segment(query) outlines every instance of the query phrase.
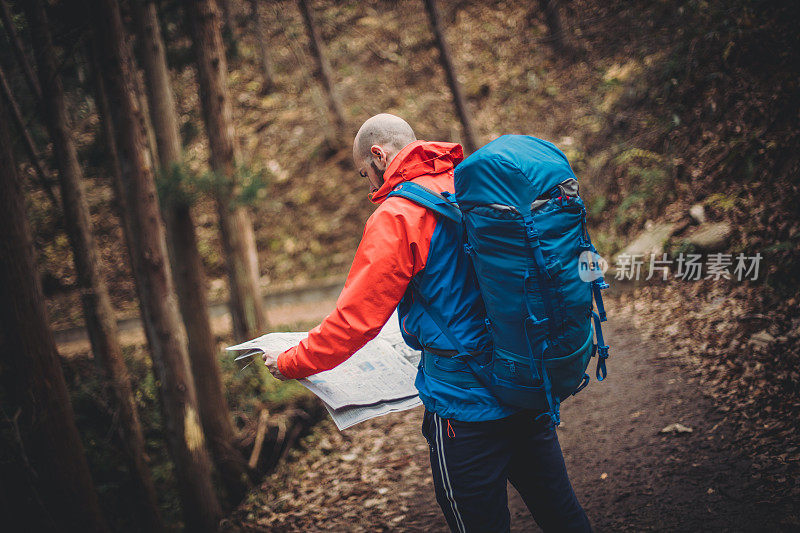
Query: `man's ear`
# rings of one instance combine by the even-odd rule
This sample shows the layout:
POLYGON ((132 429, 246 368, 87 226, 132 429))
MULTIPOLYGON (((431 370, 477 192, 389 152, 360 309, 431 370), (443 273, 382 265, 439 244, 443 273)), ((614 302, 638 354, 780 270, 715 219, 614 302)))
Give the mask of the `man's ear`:
POLYGON ((387 155, 384 149, 376 144, 377 145, 372 145, 371 149, 371 153, 374 159, 376 159, 384 169, 387 165, 387 155))

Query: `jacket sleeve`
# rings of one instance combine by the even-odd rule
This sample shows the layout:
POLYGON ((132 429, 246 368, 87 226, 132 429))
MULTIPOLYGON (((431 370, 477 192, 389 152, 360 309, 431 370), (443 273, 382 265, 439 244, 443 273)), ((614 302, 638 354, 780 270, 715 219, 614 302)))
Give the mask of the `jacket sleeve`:
POLYGON ((337 301, 336 309, 297 346, 286 351, 278 357, 278 368, 285 377, 298 379, 330 369, 340 364, 377 335, 401 300, 413 276, 425 266, 437 217, 426 209, 402 198, 392 198, 383 202, 368 220, 343 290, 337 301))

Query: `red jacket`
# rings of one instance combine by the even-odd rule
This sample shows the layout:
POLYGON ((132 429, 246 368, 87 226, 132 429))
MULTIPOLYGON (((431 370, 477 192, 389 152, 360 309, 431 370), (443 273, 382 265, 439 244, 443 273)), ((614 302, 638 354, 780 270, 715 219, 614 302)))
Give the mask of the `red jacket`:
POLYGON ((371 200, 380 205, 368 220, 343 290, 338 298, 336 309, 297 346, 286 351, 278 357, 278 369, 287 378, 302 378, 335 367, 344 361, 378 334, 401 300, 413 276, 425 267, 436 222, 436 215, 425 208, 399 198, 385 198, 400 182, 412 180, 436 192, 453 191, 453 169, 463 158, 462 146, 452 143, 416 141, 402 149, 392 161, 384 175, 385 183, 372 195, 371 200))

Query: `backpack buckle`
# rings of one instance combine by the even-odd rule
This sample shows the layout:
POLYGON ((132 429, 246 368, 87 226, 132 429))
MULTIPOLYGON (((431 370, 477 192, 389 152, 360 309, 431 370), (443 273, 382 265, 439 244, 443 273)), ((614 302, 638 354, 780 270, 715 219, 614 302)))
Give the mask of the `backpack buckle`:
POLYGON ((547 325, 549 321, 549 317, 546 317, 540 320, 539 320, 532 316, 527 316, 524 321, 526 324, 529 323, 533 326, 543 326, 547 325))
POLYGON ((609 346, 605 345, 600 345, 597 347, 598 359, 596 370, 596 377, 598 381, 602 381, 606 378, 607 374, 606 364, 606 360, 609 356, 609 346))
POLYGON ((590 381, 590 378, 588 374, 584 373, 584 375, 582 381, 576 389, 571 394, 571 395, 575 395, 588 385, 590 381))
POLYGON ((535 227, 532 219, 528 218, 528 220, 525 220, 524 223, 526 230, 527 235, 530 241, 532 246, 539 246, 539 237, 538 232, 535 227))

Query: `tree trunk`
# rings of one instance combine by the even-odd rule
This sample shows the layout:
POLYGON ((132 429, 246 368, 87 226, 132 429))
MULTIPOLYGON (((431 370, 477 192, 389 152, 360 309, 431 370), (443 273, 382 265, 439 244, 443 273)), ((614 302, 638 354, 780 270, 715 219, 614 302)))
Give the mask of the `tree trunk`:
MULTIPOLYGON (((112 116, 106 93, 105 85, 101 71, 101 62, 96 39, 93 35, 87 47, 87 54, 90 58, 91 73, 93 85, 96 110, 100 124, 100 130, 95 135, 105 143, 105 162, 106 170, 111 178, 111 185, 113 189, 119 218, 123 227, 124 235, 130 235, 132 232, 127 215, 129 211, 124 205, 124 195, 121 188, 122 178, 122 171, 115 138, 115 129, 112 123, 112 116)), ((125 238, 125 244, 129 262, 133 263, 131 259, 133 254, 129 240, 125 238)))
POLYGON ((3 97, 15 123, 22 139, 32 167, 43 189, 53 205, 54 212, 58 213, 60 209, 60 204, 48 180, 47 174, 45 170, 45 166, 38 155, 34 142, 29 132, 19 107, 14 97, 9 84, 2 67, 0 67, 0 89, 2 89, 3 97))
POLYGON ((440 17, 435 0, 424 0, 426 9, 440 54, 441 65, 445 72, 447 81, 450 88, 454 104, 461 122, 464 136, 464 146, 469 154, 478 148, 478 140, 462 89, 454 70, 448 45, 445 38, 443 29, 440 22, 440 17))
POLYGON ((232 61, 236 59, 239 54, 235 18, 230 0, 217 0, 217 5, 221 11, 222 19, 222 25, 221 34, 225 47, 227 58, 232 61))
POLYGON ((548 39, 554 51, 559 52, 563 51, 565 47, 560 15, 558 10, 559 4, 558 0, 539 0, 540 7, 545 15, 545 20, 549 31, 548 39))
POLYGON ((316 76, 323 85, 331 118, 333 121, 338 143, 343 140, 346 134, 346 125, 342 105, 334 87, 330 64, 324 54, 322 40, 312 14, 311 7, 307 0, 298 0, 298 5, 305 23, 307 33, 310 43, 312 54, 315 60, 316 70, 316 76))
POLYGON ((32 0, 26 7, 43 95, 42 101, 46 124, 52 140, 61 188, 65 225, 72 249, 80 288, 82 306, 93 351, 106 375, 116 398, 120 424, 120 439, 127 453, 132 475, 142 502, 140 510, 144 525, 149 529, 158 530, 163 529, 158 508, 155 488, 146 459, 145 440, 136 408, 129 375, 118 340, 116 321, 108 290, 100 271, 100 263, 92 233, 90 215, 82 181, 83 177, 69 123, 64 94, 46 14, 42 0, 32 0))
POLYGON ((155 136, 160 164, 163 170, 170 170, 170 166, 181 163, 182 153, 177 116, 171 90, 163 40, 160 32, 155 3, 151 0, 132 0, 131 7, 144 69, 150 115, 155 136))
POLYGON ((260 0, 250 0, 251 8, 251 15, 255 36, 259 46, 260 57, 259 57, 262 69, 262 81, 261 90, 262 94, 266 94, 274 88, 275 82, 274 70, 269 55, 269 48, 267 40, 267 34, 264 27, 260 5, 260 0))
POLYGON ((216 201, 229 280, 231 314, 233 319, 234 333, 237 340, 245 340, 264 333, 268 327, 259 288, 259 276, 257 252, 251 220, 245 207, 236 203, 240 186, 237 182, 237 158, 231 108, 227 87, 227 66, 220 31, 219 16, 214 0, 199 0, 186 5, 192 35, 203 114, 210 147, 210 165, 217 176, 216 201))
POLYGON ((227 30, 232 32, 235 26, 233 18, 232 8, 229 0, 219 0, 217 3, 222 12, 222 18, 223 26, 227 28, 227 30))
MULTIPOLYGON (((188 346, 203 426, 209 441, 210 448, 231 500, 238 502, 248 489, 245 459, 233 446, 235 436, 223 390, 221 374, 217 360, 218 352, 208 313, 207 290, 190 204, 181 191, 162 197, 171 261, 180 308, 188 337, 188 346)), ((146 83, 162 173, 166 174, 181 163, 182 152, 177 119, 164 48, 155 5, 152 1, 133 0, 133 12, 138 38, 141 42, 146 83)))
MULTIPOLYGON (((108 529, 101 513, 63 376, 53 335, 47 320, 43 295, 34 259, 33 243, 26 213, 21 181, 18 175, 7 125, 8 121, 4 105, 0 103, 0 205, 3 215, 0 219, 0 350, 3 358, 0 367, 0 383, 3 387, 3 413, 8 412, 14 423, 20 449, 21 462, 33 473, 31 490, 26 486, 6 487, 5 496, 13 500, 13 511, 20 514, 18 524, 51 524, 61 530, 102 532, 108 529)), ((4 515, 3 522, 13 524, 15 520, 4 515)), ((4 470, 19 465, 2 465, 4 470)))
POLYGON ((0 0, 0 13, 6 32, 14 50, 15 55, 19 64, 23 71, 27 82, 32 93, 35 97, 38 105, 42 97, 42 91, 29 61, 25 53, 23 45, 14 25, 11 11, 6 0, 0 0))
POLYGON ((136 95, 139 101, 139 105, 142 111, 143 126, 146 135, 147 145, 150 152, 151 159, 155 161, 159 159, 158 146, 155 134, 155 129, 151 120, 151 115, 147 98, 147 92, 145 89, 145 84, 138 71, 134 71, 133 75, 136 89, 136 95))
POLYGON ((123 203, 130 232, 127 236, 132 254, 132 265, 138 288, 141 312, 151 350, 164 416, 166 438, 174 462, 187 530, 213 531, 217 529, 221 511, 211 480, 211 462, 206 448, 205 435, 199 419, 196 391, 190 368, 184 327, 180 319, 171 272, 167 259, 166 241, 156 194, 153 166, 149 155, 141 108, 137 98, 132 55, 127 43, 118 4, 115 0, 92 0, 91 11, 102 61, 101 68, 114 124, 123 182, 119 187, 125 198, 123 203))

